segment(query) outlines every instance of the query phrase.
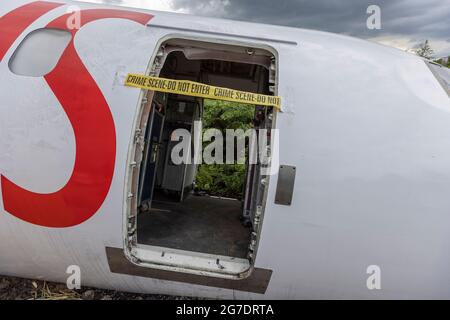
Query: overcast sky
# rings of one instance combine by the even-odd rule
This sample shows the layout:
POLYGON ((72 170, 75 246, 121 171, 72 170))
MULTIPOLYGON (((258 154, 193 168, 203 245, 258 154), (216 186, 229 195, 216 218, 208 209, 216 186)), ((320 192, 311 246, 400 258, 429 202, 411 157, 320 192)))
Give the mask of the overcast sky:
POLYGON ((405 50, 411 50, 428 38, 437 58, 450 55, 450 0, 380 0, 376 1, 356 0, 236 0, 82 0, 88 2, 116 4, 127 6, 216 17, 313 29, 345 34, 379 42, 405 50), (381 30, 369 30, 365 24, 369 16, 366 12, 369 5, 378 5, 381 10, 381 30))

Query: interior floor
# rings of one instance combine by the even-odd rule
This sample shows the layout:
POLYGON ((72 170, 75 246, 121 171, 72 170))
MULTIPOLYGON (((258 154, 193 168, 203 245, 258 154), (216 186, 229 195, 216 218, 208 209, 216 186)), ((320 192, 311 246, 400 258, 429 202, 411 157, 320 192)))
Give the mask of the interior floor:
POLYGON ((152 201, 152 210, 139 214, 137 235, 139 244, 150 245, 197 252, 241 258, 246 258, 251 235, 251 229, 243 226, 240 219, 242 215, 241 202, 236 200, 215 198, 207 196, 201 196, 191 195, 185 199, 183 203, 157 200, 152 201))

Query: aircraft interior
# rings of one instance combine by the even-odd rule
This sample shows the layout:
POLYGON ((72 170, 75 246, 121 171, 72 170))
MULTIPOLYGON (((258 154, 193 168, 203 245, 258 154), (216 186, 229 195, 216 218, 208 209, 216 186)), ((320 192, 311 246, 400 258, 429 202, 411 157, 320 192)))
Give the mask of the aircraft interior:
MULTIPOLYGON (((138 215, 136 225, 137 243, 149 246, 161 247, 208 254, 246 259, 251 251, 251 242, 254 235, 254 219, 258 205, 262 202, 263 194, 259 164, 249 164, 247 154, 246 175, 241 196, 234 199, 214 196, 196 189, 196 177, 199 165, 192 162, 176 164, 171 159, 172 149, 180 142, 172 137, 174 130, 183 128, 192 134, 192 140, 199 139, 199 133, 194 132, 195 122, 202 122, 205 106, 203 99, 190 96, 157 92, 148 92, 149 109, 145 135, 145 141, 139 179, 138 215)), ((179 40, 164 45, 165 58, 159 77, 181 80, 189 80, 211 85, 264 94, 272 94, 270 89, 272 60, 266 51, 236 47, 235 52, 224 52, 220 46, 196 45, 187 41, 179 40)), ((255 109, 254 129, 271 127, 268 115, 268 108, 255 106, 244 106, 255 109)))

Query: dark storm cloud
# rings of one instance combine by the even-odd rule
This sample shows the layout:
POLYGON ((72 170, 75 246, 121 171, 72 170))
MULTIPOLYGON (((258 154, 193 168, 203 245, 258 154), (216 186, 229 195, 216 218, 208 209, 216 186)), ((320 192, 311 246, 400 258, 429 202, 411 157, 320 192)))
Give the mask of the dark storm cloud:
POLYGON ((376 1, 354 0, 290 0, 286 1, 260 0, 247 1, 243 0, 172 0, 172 5, 175 10, 182 9, 194 14, 220 17, 232 19, 299 27, 347 34, 364 38, 371 38, 383 36, 399 36, 408 38, 412 43, 426 39, 431 39, 450 42, 450 0, 392 0, 376 1), (368 15, 366 11, 368 6, 373 4, 381 7, 382 30, 370 30, 365 26, 368 15))
MULTIPOLYGON (((281 25, 334 32, 383 42, 383 38, 388 39, 387 44, 399 47, 403 49, 410 49, 415 47, 426 39, 429 39, 438 56, 450 55, 450 0, 308 0, 154 0, 140 1, 140 6, 151 7, 152 1, 162 1, 169 4, 176 11, 181 10, 192 14, 281 25), (381 30, 369 30, 365 24, 369 15, 365 12, 369 5, 378 5, 381 9, 381 30)), ((130 0, 102 0, 106 3, 127 5, 130 0)))

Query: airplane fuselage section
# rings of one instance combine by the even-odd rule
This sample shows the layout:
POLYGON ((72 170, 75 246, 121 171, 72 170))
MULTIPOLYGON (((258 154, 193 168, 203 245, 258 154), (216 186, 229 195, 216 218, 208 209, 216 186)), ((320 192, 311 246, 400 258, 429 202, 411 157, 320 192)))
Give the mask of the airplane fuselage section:
MULTIPOLYGON (((448 226, 450 222, 450 103, 447 93, 422 59, 396 50, 352 38, 311 31, 98 5, 59 1, 21 1, 1 3, 0 11, 0 274, 65 282, 67 266, 76 265, 82 269, 82 285, 153 293, 202 296, 217 298, 450 298, 448 267, 450 260, 448 226), (265 182, 267 190, 263 204, 264 218, 255 259, 251 261, 252 276, 229 283, 209 273, 185 273, 176 269, 160 270, 154 266, 139 266, 126 253, 128 220, 126 210, 136 195, 130 192, 132 160, 144 98, 142 91, 123 86, 127 73, 149 74, 158 61, 158 50, 171 39, 207 44, 205 48, 220 46, 251 48, 271 53, 273 57, 257 63, 277 67, 273 84, 282 100, 282 110, 274 115, 274 127, 280 131, 279 164, 296 168, 292 203, 280 205, 276 200, 278 173, 265 182), (18 75, 11 70, 11 60, 19 57, 16 52, 31 34, 43 30, 60 30, 72 37, 51 71, 42 76, 18 75), (380 266, 382 290, 371 290, 367 285, 368 267, 380 266), (121 269, 129 261, 127 272, 121 269)), ((186 55, 195 60, 204 52, 186 50, 186 55)), ((43 56, 53 48, 42 48, 43 56)), ((236 51, 229 55, 238 60, 236 51)))

